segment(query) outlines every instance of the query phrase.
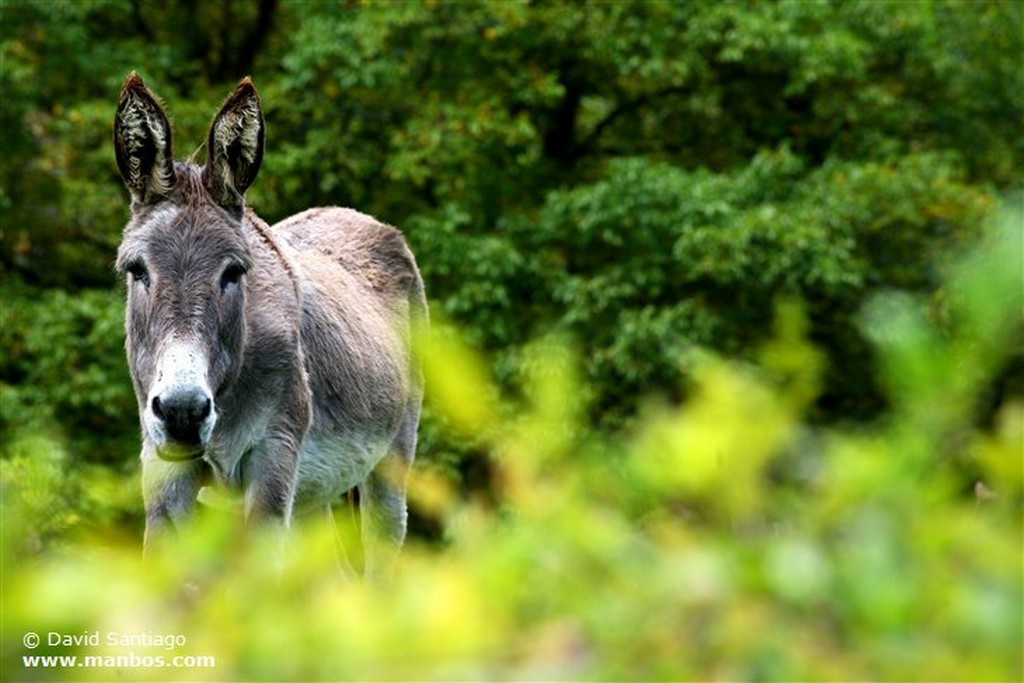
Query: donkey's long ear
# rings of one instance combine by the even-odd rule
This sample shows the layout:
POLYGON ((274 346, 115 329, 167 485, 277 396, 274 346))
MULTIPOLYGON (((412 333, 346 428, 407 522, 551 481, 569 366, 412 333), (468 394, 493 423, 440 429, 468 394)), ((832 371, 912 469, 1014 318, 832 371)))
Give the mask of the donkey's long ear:
POLYGON ((143 203, 151 203, 167 195, 175 184, 175 176, 171 146, 171 130, 166 114, 154 95, 149 92, 138 75, 133 71, 124 82, 115 116, 113 134, 116 159, 120 172, 134 199, 143 203))
POLYGON ((246 76, 239 84, 226 101, 214 119, 209 133, 208 148, 208 159, 203 171, 204 182, 214 199, 223 207, 234 212, 241 212, 245 192, 255 179, 260 167, 263 156, 265 127, 257 92, 250 79, 246 76))

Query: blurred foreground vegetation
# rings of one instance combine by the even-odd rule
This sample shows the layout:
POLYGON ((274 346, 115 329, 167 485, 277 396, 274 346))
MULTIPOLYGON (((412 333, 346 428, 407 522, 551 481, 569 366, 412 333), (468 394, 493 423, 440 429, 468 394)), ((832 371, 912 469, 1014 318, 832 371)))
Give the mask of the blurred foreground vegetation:
POLYGON ((141 564, 135 539, 72 537, 39 555, 37 534, 60 526, 83 502, 65 497, 94 489, 95 481, 72 492, 61 476, 61 449, 45 441, 21 443, 3 466, 4 679, 329 680, 527 679, 1019 681, 1022 675, 1022 538, 1024 402, 1001 404, 992 430, 978 431, 970 418, 983 389, 1020 342, 1024 320, 1022 212, 1004 213, 970 255, 945 271, 947 297, 936 311, 920 297, 898 292, 872 299, 860 318, 873 341, 891 411, 870 428, 822 428, 805 420, 822 384, 823 353, 807 340, 807 317, 794 301, 776 307, 772 339, 759 348, 756 362, 740 364, 706 353, 694 359, 693 393, 684 404, 652 403, 629 435, 598 434, 586 420, 589 392, 573 347, 557 336, 527 346, 514 397, 499 390, 482 359, 443 323, 421 344, 434 408, 457 433, 485 444, 497 469, 496 498, 464 497, 436 470, 419 468, 412 477, 412 499, 446 530, 443 547, 410 541, 391 584, 345 583, 337 567, 332 530, 312 522, 298 526, 281 563, 276 538, 245 531, 233 513, 207 509, 167 553, 141 564), (23 654, 128 655, 214 655, 214 669, 25 669, 23 654), (89 634, 95 632, 183 634, 187 643, 171 650, 135 646, 22 647, 25 631, 89 634), (964 490, 965 470, 980 483, 964 490))
POLYGON ((113 671, 23 669, 25 630, 181 632, 189 654, 216 654, 219 667, 186 678, 618 678, 1021 680, 1021 510, 1024 368, 1021 322, 1024 4, 1013 2, 620 2, 576 7, 565 3, 179 2, 104 1, 0 3, 0 432, 3 551, 3 679, 114 678, 113 671), (140 566, 141 504, 137 478, 138 419, 123 353, 123 294, 110 269, 128 209, 108 139, 117 92, 130 69, 168 101, 178 157, 197 154, 216 106, 241 76, 253 75, 267 116, 267 159, 248 200, 269 222, 316 204, 352 205, 402 229, 420 261, 437 326, 425 345, 430 387, 414 481, 412 539, 392 588, 339 583, 326 529, 302 527, 283 570, 268 559, 269 540, 245 536, 231 517, 208 511, 171 556, 140 566))

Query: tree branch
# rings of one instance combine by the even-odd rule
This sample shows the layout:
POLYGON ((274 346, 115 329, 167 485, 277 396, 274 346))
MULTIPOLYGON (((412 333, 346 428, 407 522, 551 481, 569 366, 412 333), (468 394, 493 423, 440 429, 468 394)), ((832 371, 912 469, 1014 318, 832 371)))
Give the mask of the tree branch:
POLYGON ((273 25, 273 20, 277 7, 277 0, 260 0, 256 21, 252 29, 247 34, 245 39, 238 50, 235 65, 239 77, 251 72, 257 55, 264 43, 273 25))
POLYGON ((150 27, 146 22, 142 12, 141 0, 132 0, 131 4, 132 8, 132 16, 137 30, 147 43, 155 42, 155 37, 150 27))
POLYGON ((550 114, 549 125, 543 135, 543 152, 545 157, 553 160, 563 167, 571 166, 580 156, 576 138, 576 127, 578 114, 584 91, 578 79, 573 77, 570 72, 575 68, 572 64, 564 63, 559 67, 559 80, 564 89, 564 94, 557 106, 550 114))
POLYGON ((597 141, 605 130, 621 117, 635 112, 656 100, 669 96, 684 93, 689 89, 685 86, 671 86, 660 90, 645 94, 621 103, 596 124, 587 136, 578 143, 577 147, 580 151, 580 157, 588 152, 597 141))

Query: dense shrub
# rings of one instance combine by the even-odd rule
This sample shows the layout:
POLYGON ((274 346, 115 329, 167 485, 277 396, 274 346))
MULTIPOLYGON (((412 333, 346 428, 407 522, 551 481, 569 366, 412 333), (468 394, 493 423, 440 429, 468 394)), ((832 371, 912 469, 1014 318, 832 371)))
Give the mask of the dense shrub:
POLYGON ((821 402, 830 418, 866 416, 879 409, 879 396, 869 377, 863 375, 865 346, 853 318, 867 296, 885 286, 933 292, 941 255, 969 241, 989 201, 985 194, 963 184, 948 164, 930 155, 905 157, 895 164, 833 162, 808 172, 787 148, 759 155, 736 174, 687 173, 675 167, 638 160, 613 161, 604 181, 549 196, 536 222, 524 229, 518 243, 531 245, 537 277, 553 300, 555 325, 586 341, 588 377, 603 389, 600 414, 609 417, 654 389, 672 393, 687 373, 687 355, 693 348, 708 347, 732 356, 744 357, 769 334, 772 302, 779 297, 799 297, 811 313, 811 333, 828 354, 830 372, 821 402))
POLYGON ((120 291, 92 290, 71 294, 61 290, 34 291, 18 286, 12 280, 0 292, 4 304, 0 309, 0 338, 4 351, 0 364, 0 389, 3 393, 3 410, 0 416, 0 440, 9 440, 34 431, 56 431, 73 442, 72 450, 76 458, 93 462, 117 465, 125 461, 134 448, 131 444, 137 440, 136 404, 124 358, 123 295, 120 291))

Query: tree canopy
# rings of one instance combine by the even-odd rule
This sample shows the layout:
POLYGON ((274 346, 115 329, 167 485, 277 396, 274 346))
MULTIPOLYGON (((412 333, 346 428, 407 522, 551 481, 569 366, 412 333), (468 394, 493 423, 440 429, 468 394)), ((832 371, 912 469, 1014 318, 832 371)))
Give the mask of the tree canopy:
MULTIPOLYGON (((473 342, 492 353, 500 376, 508 378, 525 341, 552 330, 567 332, 585 346, 586 372, 598 388, 593 419, 620 424, 650 392, 675 397, 685 388, 687 352, 704 346, 742 358, 767 333, 772 301, 781 296, 803 300, 812 318, 811 335, 829 354, 829 377, 820 404, 823 418, 871 417, 882 407, 864 339, 853 320, 868 293, 889 288, 934 291, 941 256, 968 239, 998 192, 1014 189, 1022 159, 1021 7, 1016 3, 600 3, 582 10, 558 3, 246 3, 8 3, 3 10, 3 245, 0 256, 7 272, 38 291, 114 290, 109 266, 126 211, 109 144, 110 114, 121 78, 133 68, 170 101, 178 155, 200 154, 209 110, 237 78, 251 73, 261 91, 268 120, 268 160, 249 200, 271 222, 314 204, 351 205, 404 229, 419 258, 434 309, 464 326, 473 342)), ((5 361, 5 383, 14 387, 46 365, 26 350, 5 361)), ((29 349, 24 330, 14 329, 10 347, 29 349)), ((125 380, 104 376, 124 389, 119 412, 128 412, 125 380)))

